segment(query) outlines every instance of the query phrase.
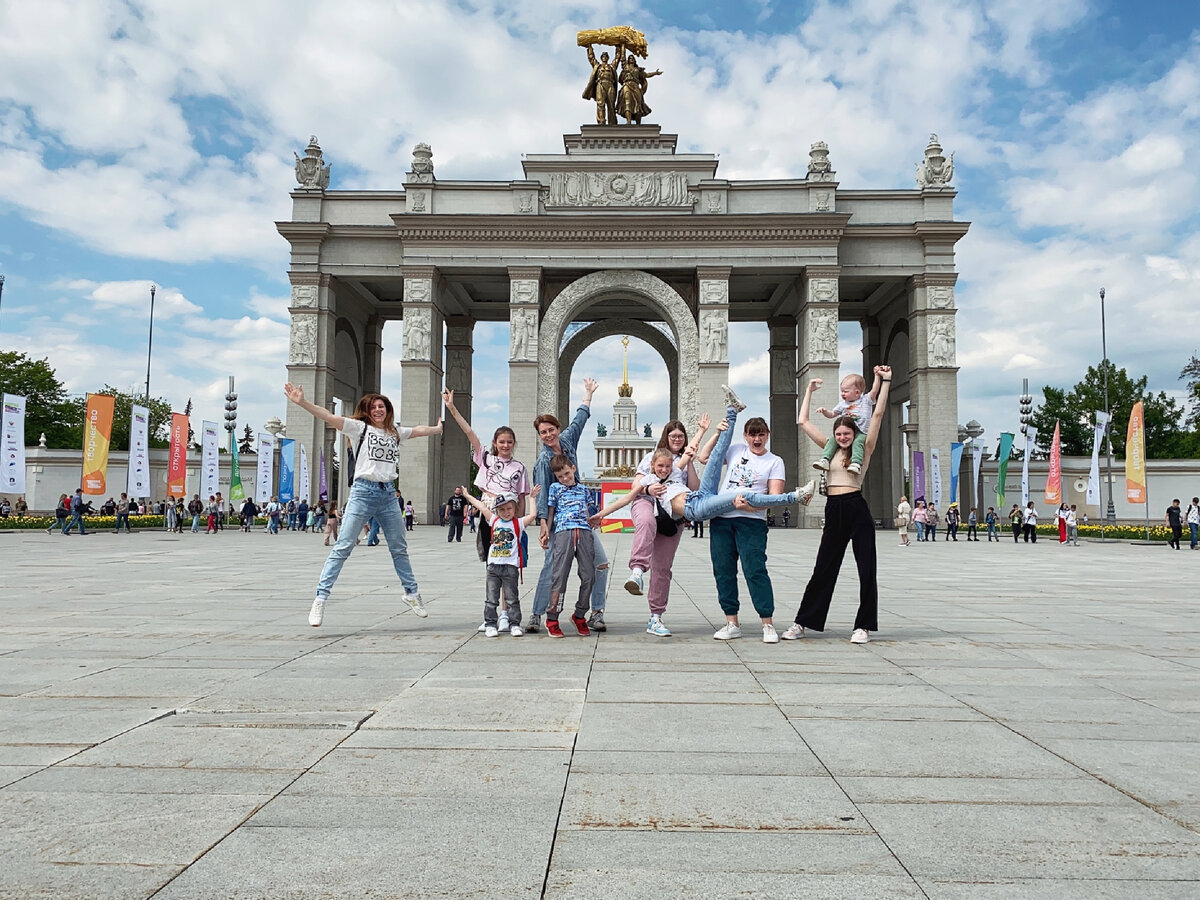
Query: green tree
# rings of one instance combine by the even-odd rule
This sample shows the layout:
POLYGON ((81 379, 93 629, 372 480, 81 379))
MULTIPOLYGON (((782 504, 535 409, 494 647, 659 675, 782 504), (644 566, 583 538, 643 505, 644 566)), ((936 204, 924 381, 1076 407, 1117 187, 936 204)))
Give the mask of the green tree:
POLYGON ((35 443, 43 432, 46 436, 47 446, 53 448, 79 448, 82 444, 82 412, 77 402, 68 398, 66 389, 46 359, 36 360, 22 353, 14 351, 0 351, 0 392, 26 397, 26 443, 35 443))
MULTIPOLYGON (((1184 412, 1176 401, 1160 391, 1157 395, 1146 392, 1148 377, 1132 379, 1124 369, 1118 369, 1108 360, 1108 396, 1113 419, 1110 432, 1114 456, 1124 458, 1127 427, 1134 403, 1141 400, 1144 407, 1147 458, 1178 458, 1194 455, 1196 441, 1179 427, 1184 412)), ((1031 424, 1038 429, 1037 446, 1041 453, 1049 452, 1056 420, 1060 423, 1061 447, 1064 455, 1086 456, 1091 454, 1091 424, 1095 411, 1104 410, 1104 364, 1088 368, 1085 378, 1068 391, 1048 386, 1043 388, 1044 403, 1034 410, 1031 424)))
MULTIPOLYGON (((110 395, 114 397, 114 413, 110 445, 113 449, 124 450, 130 449, 132 410, 133 405, 147 406, 144 394, 132 395, 106 384, 104 388, 93 393, 110 395)), ((169 446, 169 430, 171 411, 170 402, 160 398, 153 398, 149 404, 150 416, 148 430, 150 447, 165 448, 169 446)), ((79 401, 81 413, 85 406, 85 401, 79 401)))
POLYGON ((1189 408, 1185 426, 1195 432, 1200 432, 1200 359, 1194 353, 1179 375, 1180 379, 1188 379, 1186 386, 1189 408))

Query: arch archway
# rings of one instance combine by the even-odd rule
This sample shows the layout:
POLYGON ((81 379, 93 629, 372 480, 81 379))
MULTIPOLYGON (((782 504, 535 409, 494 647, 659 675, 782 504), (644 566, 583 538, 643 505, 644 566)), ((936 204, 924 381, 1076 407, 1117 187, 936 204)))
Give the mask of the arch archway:
MULTIPOLYGON (((692 310, 679 294, 664 281, 644 271, 603 270, 586 275, 571 283, 551 302, 542 319, 538 352, 538 409, 560 410, 560 380, 566 355, 559 352, 565 332, 570 323, 583 318, 586 311, 610 298, 637 299, 654 313, 653 319, 665 321, 674 335, 677 352, 677 364, 671 373, 674 414, 685 421, 695 420, 699 403, 699 338, 696 318, 692 310)), ((623 320, 608 320, 593 316, 593 326, 623 320)), ((570 366, 565 369, 569 377, 570 366)))
POLYGON ((666 367, 669 379, 670 417, 676 417, 679 403, 678 362, 679 354, 676 347, 661 330, 646 322, 624 318, 614 318, 592 322, 569 338, 559 355, 558 384, 558 409, 555 415, 563 422, 569 421, 571 417, 569 406, 569 380, 578 357, 588 346, 605 337, 627 334, 644 341, 660 354, 666 367))

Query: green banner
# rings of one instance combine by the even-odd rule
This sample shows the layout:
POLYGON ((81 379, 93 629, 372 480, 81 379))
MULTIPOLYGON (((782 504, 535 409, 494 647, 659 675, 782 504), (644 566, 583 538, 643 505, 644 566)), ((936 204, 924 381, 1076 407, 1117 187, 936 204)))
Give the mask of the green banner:
POLYGON ((236 435, 231 434, 231 476, 230 499, 231 503, 239 503, 245 500, 245 493, 240 477, 239 456, 236 435))
POLYGON ((1005 489, 1008 464, 1014 440, 1014 433, 1002 433, 998 453, 999 466, 996 491, 997 499, 997 515, 1003 517, 1006 511, 1005 496, 1005 489))

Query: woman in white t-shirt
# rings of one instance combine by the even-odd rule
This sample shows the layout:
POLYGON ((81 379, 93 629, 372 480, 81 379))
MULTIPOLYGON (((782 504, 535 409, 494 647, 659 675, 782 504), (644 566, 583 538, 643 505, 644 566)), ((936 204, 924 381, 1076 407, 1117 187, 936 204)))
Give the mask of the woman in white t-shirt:
MULTIPOLYGON (((479 488, 483 504, 489 512, 495 511, 495 498, 502 494, 515 497, 515 517, 519 519, 525 515, 526 497, 530 491, 528 474, 525 464, 513 457, 516 444, 515 432, 509 426, 500 426, 494 433, 490 451, 484 448, 480 439, 469 423, 454 406, 453 391, 447 389, 441 394, 447 410, 468 438, 472 451, 472 459, 479 468, 474 483, 479 488)), ((489 517, 481 516, 476 532, 476 548, 481 561, 487 564, 492 541, 489 517)), ((510 631, 511 627, 507 613, 507 598, 502 596, 497 626, 499 631, 510 631)), ((486 620, 478 630, 486 632, 486 620)))
POLYGON ((309 624, 315 627, 322 623, 325 604, 344 563, 352 551, 361 528, 372 516, 378 521, 392 556, 394 568, 405 590, 405 600, 419 617, 427 616, 409 560, 400 511, 394 495, 394 484, 398 475, 399 445, 411 437, 423 437, 442 433, 442 422, 427 426, 397 427, 394 422, 394 407, 387 397, 374 392, 362 396, 350 417, 338 416, 306 400, 301 387, 288 383, 284 386, 287 398, 315 417, 342 432, 354 450, 355 476, 342 512, 340 534, 323 567, 309 617, 309 624))

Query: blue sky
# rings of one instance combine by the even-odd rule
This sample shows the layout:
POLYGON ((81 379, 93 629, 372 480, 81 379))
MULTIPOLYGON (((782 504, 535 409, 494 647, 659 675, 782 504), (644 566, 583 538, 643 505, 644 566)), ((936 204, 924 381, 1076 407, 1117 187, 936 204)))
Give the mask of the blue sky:
MULTIPOLYGON (((418 140, 432 144, 439 178, 508 179, 519 176, 522 152, 560 152, 562 136, 591 118, 581 92, 587 64, 573 37, 578 29, 628 23, 646 32, 653 64, 666 72, 652 83, 653 121, 680 136, 680 150, 720 153, 723 178, 801 177, 812 141, 825 140, 844 189, 912 187, 912 169, 932 131, 956 157, 957 215, 973 227, 958 247, 959 418, 981 420, 989 442, 1015 426, 1021 380, 1069 387, 1100 357, 1098 288, 1107 287, 1109 356, 1158 390, 1180 394, 1179 371, 1200 344, 1200 7, 1193 3, 1023 0, 807 2, 463 2, 363 0, 347 5, 259 0, 225 16, 210 3, 7 0, 0 9, 0 271, 7 276, 0 313, 0 347, 48 357, 73 392, 144 385, 150 282, 157 284, 152 391, 181 408, 191 396, 197 419, 220 420, 227 375, 237 376, 243 425, 282 415, 287 337, 287 247, 273 223, 289 216, 293 157, 315 132, 333 166, 332 188, 396 189, 418 140)), ((506 330, 491 325, 476 329, 475 423, 482 434, 507 420, 506 330)), ((731 328, 731 379, 754 407, 766 409, 765 326, 731 328)), ((634 342, 629 363, 643 422, 667 419, 664 366, 648 347, 634 342)), ((607 421, 620 377, 620 343, 613 337, 584 352, 575 374, 601 380, 595 420, 607 421)), ((400 393, 400 324, 385 331, 384 390, 400 393)), ((858 366, 859 335, 851 325, 842 329, 843 366, 858 366)))

